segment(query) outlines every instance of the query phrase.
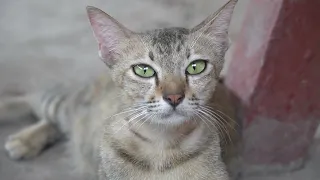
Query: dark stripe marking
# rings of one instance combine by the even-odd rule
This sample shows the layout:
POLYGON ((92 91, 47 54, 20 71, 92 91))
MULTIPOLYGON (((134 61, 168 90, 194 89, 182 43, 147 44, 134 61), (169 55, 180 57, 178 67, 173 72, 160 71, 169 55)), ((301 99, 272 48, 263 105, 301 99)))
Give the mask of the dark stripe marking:
POLYGON ((58 102, 57 100, 55 107, 54 112, 54 119, 58 121, 57 115, 58 115, 61 104, 67 99, 67 95, 65 94, 59 97, 60 98, 58 102))
POLYGON ((143 136, 137 132, 131 129, 130 128, 130 132, 131 132, 138 138, 145 142, 151 143, 151 140, 143 136))
POLYGON ((152 51, 150 51, 149 53, 149 57, 153 62, 154 60, 154 55, 152 51))
POLYGON ((162 165, 164 166, 159 167, 159 171, 162 172, 164 172, 170 170, 195 158, 201 155, 203 150, 204 149, 198 149, 198 151, 191 152, 191 153, 180 156, 176 158, 171 158, 162 165))
POLYGON ((149 162, 145 160, 140 159, 129 153, 127 150, 113 146, 113 148, 118 156, 124 160, 125 161, 130 163, 139 169, 143 171, 149 171, 151 170, 151 166, 149 162))
POLYGON ((53 120, 51 116, 50 115, 49 111, 52 101, 57 97, 55 96, 57 95, 53 94, 47 98, 45 103, 44 106, 44 114, 45 118, 51 122, 53 122, 53 120))
POLYGON ((187 59, 189 59, 191 54, 189 47, 186 51, 186 55, 187 59))

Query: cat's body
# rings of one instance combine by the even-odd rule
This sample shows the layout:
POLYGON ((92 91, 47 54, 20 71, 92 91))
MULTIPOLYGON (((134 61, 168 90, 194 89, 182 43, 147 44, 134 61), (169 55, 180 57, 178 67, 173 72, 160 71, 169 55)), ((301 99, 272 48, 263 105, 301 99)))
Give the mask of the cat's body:
POLYGON ((225 111, 220 108, 226 104, 225 93, 218 83, 219 74, 222 68, 224 55, 227 48, 227 31, 235 1, 231 1, 214 16, 192 30, 181 28, 175 28, 161 29, 143 33, 134 34, 101 11, 94 8, 88 8, 89 17, 99 44, 100 56, 111 69, 111 72, 77 92, 73 90, 55 90, 51 93, 46 93, 43 97, 35 96, 27 99, 32 111, 41 119, 38 123, 21 131, 9 138, 5 146, 10 156, 15 159, 26 158, 37 155, 45 146, 63 136, 67 136, 70 140, 70 148, 77 164, 83 173, 87 174, 94 179, 107 180, 172 180, 227 180, 228 176, 221 158, 221 130, 221 118, 225 111), (109 28, 103 30, 104 25, 109 28))

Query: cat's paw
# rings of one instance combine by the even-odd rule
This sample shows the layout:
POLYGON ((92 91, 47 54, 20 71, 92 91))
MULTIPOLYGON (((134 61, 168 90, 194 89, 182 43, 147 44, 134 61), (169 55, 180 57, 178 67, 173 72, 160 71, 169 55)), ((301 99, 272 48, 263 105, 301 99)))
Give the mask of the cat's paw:
POLYGON ((27 145, 29 144, 22 138, 12 136, 10 137, 9 137, 5 144, 5 149, 10 158, 16 160, 23 159, 27 159, 33 157, 37 155, 39 151, 27 145))

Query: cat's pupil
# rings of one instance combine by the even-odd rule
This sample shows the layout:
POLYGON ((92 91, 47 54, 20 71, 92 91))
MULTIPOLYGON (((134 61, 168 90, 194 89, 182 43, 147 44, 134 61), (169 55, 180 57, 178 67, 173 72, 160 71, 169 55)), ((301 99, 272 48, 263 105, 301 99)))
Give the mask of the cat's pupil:
POLYGON ((196 68, 196 64, 192 64, 193 69, 195 72, 196 68))
POLYGON ((144 73, 145 75, 148 69, 148 67, 144 67, 143 69, 144 71, 144 73))

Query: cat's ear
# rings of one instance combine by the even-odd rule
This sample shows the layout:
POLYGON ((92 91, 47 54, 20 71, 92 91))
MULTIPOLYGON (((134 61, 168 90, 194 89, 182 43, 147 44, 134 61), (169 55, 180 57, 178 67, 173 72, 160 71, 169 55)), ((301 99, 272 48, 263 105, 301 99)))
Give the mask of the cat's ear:
POLYGON ((116 20, 112 17, 101 10, 97 8, 90 6, 89 5, 86 9, 93 32, 94 35, 96 39, 99 44, 99 55, 102 60, 110 67, 115 64, 115 59, 114 57, 117 53, 117 46, 122 42, 131 36, 133 33, 122 25, 116 20))
POLYGON ((194 35, 194 38, 198 38, 201 36, 205 36, 213 40, 219 47, 226 46, 228 47, 229 44, 228 31, 230 24, 234 8, 237 2, 237 0, 229 0, 226 4, 213 14, 208 17, 202 22, 191 30, 191 34, 194 35))

